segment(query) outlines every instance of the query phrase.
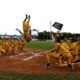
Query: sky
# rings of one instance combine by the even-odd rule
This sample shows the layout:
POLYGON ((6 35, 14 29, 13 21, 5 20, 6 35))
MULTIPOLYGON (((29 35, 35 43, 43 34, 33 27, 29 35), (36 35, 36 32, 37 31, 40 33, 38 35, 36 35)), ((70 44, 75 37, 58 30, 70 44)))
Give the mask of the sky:
MULTIPOLYGON (((21 29, 19 30, 23 31, 22 28, 22 23, 25 17, 25 14, 27 14, 31 16, 30 25, 31 25, 31 29, 35 29, 39 30, 39 32, 46 30, 46 31, 50 31, 50 23, 51 21, 51 26, 55 21, 58 22, 59 22, 63 24, 63 28, 62 28, 61 32, 67 32, 76 33, 80 33, 80 28, 79 30, 80 24, 80 0, 0 0, 0 34, 6 34, 4 33, 11 34, 19 34, 16 30, 16 28, 21 29)), ((52 31, 55 32, 58 30, 52 27, 52 31)))

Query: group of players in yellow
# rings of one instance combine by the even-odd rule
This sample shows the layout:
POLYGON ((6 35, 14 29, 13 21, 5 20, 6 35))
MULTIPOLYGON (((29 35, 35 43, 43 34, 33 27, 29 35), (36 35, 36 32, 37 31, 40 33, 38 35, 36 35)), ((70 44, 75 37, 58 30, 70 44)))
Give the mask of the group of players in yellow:
POLYGON ((4 39, 6 38, 2 39, 2 41, 0 45, 0 55, 6 54, 15 53, 16 51, 20 51, 24 49, 26 46, 26 41, 30 41, 31 39, 31 35, 29 33, 30 27, 30 23, 29 25, 30 21, 30 15, 25 14, 27 15, 26 16, 24 20, 23 21, 23 32, 22 32, 18 29, 16 27, 16 29, 22 36, 23 37, 19 39, 15 41, 14 39, 13 41, 13 38, 8 39, 10 38, 6 39, 4 39))
POLYGON ((58 65, 60 67, 69 66, 67 67, 71 70, 74 70, 74 65, 78 65, 80 68, 80 58, 79 60, 80 56, 80 37, 78 40, 72 39, 74 38, 66 39, 67 40, 63 42, 59 36, 57 36, 56 38, 55 36, 55 41, 53 49, 51 50, 47 53, 46 52, 46 56, 47 64, 45 65, 47 68, 51 68, 51 65, 50 67, 52 59, 54 59, 55 63, 56 61, 58 65), (64 63, 65 61, 66 63, 67 64, 64 63))
POLYGON ((0 55, 4 55, 11 54, 15 53, 15 52, 24 50, 24 49, 26 46, 26 44, 23 38, 21 38, 17 40, 9 39, 4 39, 6 38, 2 39, 0 46, 0 55))

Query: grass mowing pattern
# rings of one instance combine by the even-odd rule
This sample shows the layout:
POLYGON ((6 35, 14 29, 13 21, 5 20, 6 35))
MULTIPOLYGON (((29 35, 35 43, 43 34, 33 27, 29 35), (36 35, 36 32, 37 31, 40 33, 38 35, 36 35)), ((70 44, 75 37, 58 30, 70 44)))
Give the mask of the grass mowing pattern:
POLYGON ((53 45, 53 42, 49 41, 30 41, 32 42, 28 42, 26 46, 28 48, 37 49, 48 50, 52 49, 53 45))
POLYGON ((80 80, 80 75, 78 74, 69 74, 63 75, 65 74, 61 75, 47 74, 22 74, 18 73, 4 72, 0 71, 0 80, 80 80))

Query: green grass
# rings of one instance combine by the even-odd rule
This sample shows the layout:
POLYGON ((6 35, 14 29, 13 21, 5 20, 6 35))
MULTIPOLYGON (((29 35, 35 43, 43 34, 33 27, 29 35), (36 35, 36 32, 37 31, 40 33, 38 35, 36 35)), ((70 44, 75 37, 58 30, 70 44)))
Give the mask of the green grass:
POLYGON ((80 80, 80 75, 78 74, 69 74, 63 75, 65 74, 61 75, 47 74, 24 74, 16 73, 6 72, 0 71, 0 80, 80 80))
MULTIPOLYGON (((48 50, 52 49, 53 45, 53 42, 49 41, 29 41, 31 42, 26 42, 26 46, 27 48, 36 49, 48 50)), ((1 41, 0 39, 0 43, 1 45, 1 41)))
POLYGON ((26 46, 27 48, 38 49, 48 50, 52 49, 53 45, 53 42, 49 41, 32 41, 28 42, 26 46))

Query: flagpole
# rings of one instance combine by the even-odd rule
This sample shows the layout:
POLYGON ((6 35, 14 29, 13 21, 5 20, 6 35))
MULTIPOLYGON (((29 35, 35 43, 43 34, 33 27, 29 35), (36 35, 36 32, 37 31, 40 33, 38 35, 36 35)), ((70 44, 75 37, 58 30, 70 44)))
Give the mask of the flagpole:
POLYGON ((51 28, 51 26, 52 22, 50 20, 50 33, 52 31, 51 28))
POLYGON ((50 20, 50 31, 52 40, 54 40, 54 37, 52 33, 52 22, 50 20))

